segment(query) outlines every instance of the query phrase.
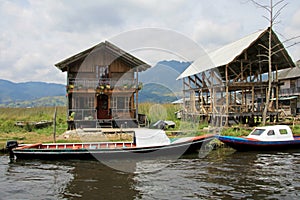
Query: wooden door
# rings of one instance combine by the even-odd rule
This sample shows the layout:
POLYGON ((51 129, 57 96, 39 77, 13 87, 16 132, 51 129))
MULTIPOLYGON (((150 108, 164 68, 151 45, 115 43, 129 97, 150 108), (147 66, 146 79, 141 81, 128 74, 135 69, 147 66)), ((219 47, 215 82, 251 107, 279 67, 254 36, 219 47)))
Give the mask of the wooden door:
POLYGON ((108 96, 104 94, 101 94, 97 96, 97 118, 100 119, 111 119, 111 117, 108 105, 108 96))

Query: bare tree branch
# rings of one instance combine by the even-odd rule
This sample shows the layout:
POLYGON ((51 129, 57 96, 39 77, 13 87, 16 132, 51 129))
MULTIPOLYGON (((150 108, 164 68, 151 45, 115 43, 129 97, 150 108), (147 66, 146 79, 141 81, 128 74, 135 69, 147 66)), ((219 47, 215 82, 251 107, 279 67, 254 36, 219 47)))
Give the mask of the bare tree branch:
MULTIPOLYGON (((279 10, 277 10, 273 18, 273 21, 275 21, 279 15, 280 15, 282 10, 289 4, 288 3, 284 4, 281 8, 280 6, 279 10)), ((279 5, 279 1, 277 4, 276 3, 274 7, 277 5, 279 5)), ((280 3, 284 2, 282 1, 284 0, 280 1, 280 3)))
POLYGON ((259 63, 263 63, 268 62, 268 60, 264 59, 257 62, 259 63))
POLYGON ((296 42, 292 44, 287 46, 286 48, 289 48, 298 44, 300 44, 300 42, 296 42))
POLYGON ((270 13, 271 11, 270 7, 266 5, 261 4, 257 2, 254 0, 249 0, 258 7, 262 8, 266 10, 270 13))
POLYGON ((263 49, 268 50, 268 46, 267 48, 266 46, 262 44, 258 44, 258 46, 262 47, 263 49))
POLYGON ((262 17, 265 18, 270 24, 270 20, 269 17, 263 15, 262 17))
MULTIPOLYGON (((272 51, 273 50, 279 46, 284 44, 285 43, 295 39, 300 38, 300 36, 296 36, 285 40, 280 43, 277 44, 272 47, 272 51)), ((293 46, 300 43, 300 42, 296 42, 292 45, 290 45, 287 47, 286 48, 293 46)))
POLYGON ((277 2, 273 5, 273 9, 274 8, 278 5, 284 2, 284 0, 281 0, 277 2))
POLYGON ((258 54, 257 57, 263 57, 268 58, 269 56, 265 54, 258 54))

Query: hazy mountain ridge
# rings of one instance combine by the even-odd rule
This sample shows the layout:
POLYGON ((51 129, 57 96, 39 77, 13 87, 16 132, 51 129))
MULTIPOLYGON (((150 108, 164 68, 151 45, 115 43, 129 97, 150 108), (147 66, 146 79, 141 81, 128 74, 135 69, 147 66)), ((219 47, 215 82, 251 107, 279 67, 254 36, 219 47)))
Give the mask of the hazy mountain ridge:
POLYGON ((38 82, 30 82, 16 83, 6 80, 4 80, 0 79, 0 106, 6 106, 10 105, 10 106, 18 104, 22 104, 23 101, 33 101, 38 99, 47 97, 64 96, 66 92, 65 85, 61 84, 52 83, 38 82))

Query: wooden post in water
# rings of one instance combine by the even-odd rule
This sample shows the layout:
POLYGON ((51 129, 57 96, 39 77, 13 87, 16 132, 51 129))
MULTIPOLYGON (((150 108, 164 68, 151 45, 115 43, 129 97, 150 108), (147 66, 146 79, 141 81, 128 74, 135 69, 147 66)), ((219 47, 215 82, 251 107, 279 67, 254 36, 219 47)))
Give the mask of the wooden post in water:
POLYGON ((53 140, 55 144, 56 142, 56 119, 57 111, 57 107, 55 107, 55 111, 53 117, 53 140))

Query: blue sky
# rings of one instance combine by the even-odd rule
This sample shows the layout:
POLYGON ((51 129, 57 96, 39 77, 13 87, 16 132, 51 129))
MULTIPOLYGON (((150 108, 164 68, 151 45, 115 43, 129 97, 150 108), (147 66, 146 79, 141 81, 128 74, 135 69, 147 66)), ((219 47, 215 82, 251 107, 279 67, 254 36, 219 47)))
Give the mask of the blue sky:
MULTIPOLYGON (((120 1, 114 0, 91 0, 87 1, 73 0, 0 0, 0 67, 0 78, 16 82, 33 81, 40 81, 60 83, 65 83, 65 74, 55 68, 54 64, 66 58, 105 40, 111 40, 116 41, 116 45, 121 47, 128 51, 126 44, 118 44, 122 38, 131 31, 148 28, 164 29, 166 34, 179 35, 207 51, 211 50, 267 27, 268 23, 262 16, 267 14, 265 10, 257 7, 248 0, 200 0, 164 0, 124 0, 120 1)), ((300 0, 286 0, 287 5, 279 17, 280 22, 274 28, 282 40, 300 35, 300 0)), ((152 64, 161 59, 173 59, 166 54, 162 54, 151 57, 151 54, 138 54, 140 58, 152 64)), ((175 39, 166 41, 166 37, 157 36, 153 39, 162 43, 169 43, 167 47, 186 44, 175 39)), ((295 61, 300 59, 300 44, 287 49, 295 61)), ((179 49, 187 51, 190 47, 186 45, 179 49)), ((263 4, 268 4, 269 0, 258 0, 263 4)), ((143 44, 139 43, 140 48, 143 49, 143 44)))

